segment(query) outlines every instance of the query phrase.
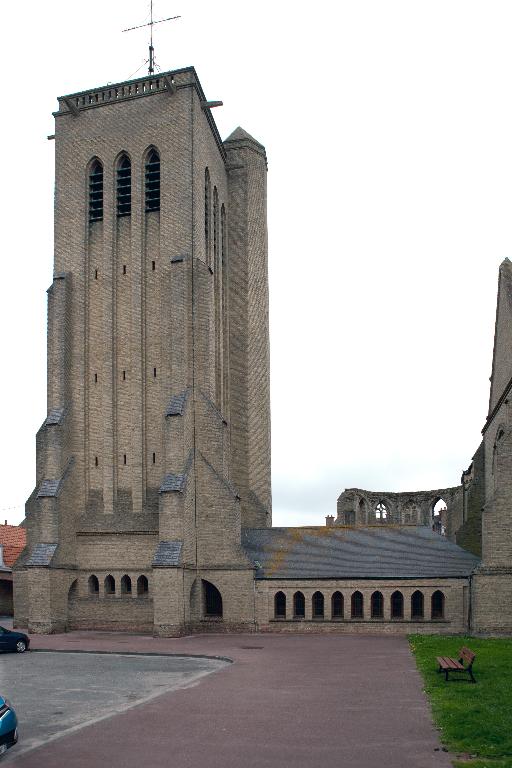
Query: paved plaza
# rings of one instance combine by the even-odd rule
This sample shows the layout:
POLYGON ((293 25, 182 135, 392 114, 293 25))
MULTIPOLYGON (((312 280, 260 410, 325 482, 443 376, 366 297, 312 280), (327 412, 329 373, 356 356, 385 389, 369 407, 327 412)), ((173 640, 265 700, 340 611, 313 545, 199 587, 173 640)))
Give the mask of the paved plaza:
POLYGON ((17 704, 22 733, 19 746, 14 748, 3 763, 10 768, 90 768, 99 764, 112 768, 202 768, 270 768, 289 765, 298 768, 449 768, 452 762, 441 747, 406 638, 393 637, 302 635, 215 635, 168 639, 94 632, 75 632, 64 635, 32 636, 33 648, 55 651, 0 656, 1 685, 17 704), (171 654, 177 656, 129 656, 133 652, 143 654, 171 654), (71 729, 56 737, 60 722, 71 729), (115 653, 56 653, 77 650, 115 653), (215 657, 228 657, 233 664, 215 657))

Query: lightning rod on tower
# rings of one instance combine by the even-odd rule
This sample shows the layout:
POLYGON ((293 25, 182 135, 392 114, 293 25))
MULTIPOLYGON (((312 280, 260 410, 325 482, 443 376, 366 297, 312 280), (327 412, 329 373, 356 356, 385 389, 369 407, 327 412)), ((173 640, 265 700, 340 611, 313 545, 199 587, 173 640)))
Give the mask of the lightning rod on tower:
POLYGON ((150 76, 154 74, 155 65, 155 61, 153 41, 153 25, 181 18, 181 16, 179 15, 155 21, 153 19, 153 0, 150 0, 150 22, 148 23, 136 26, 122 30, 122 32, 126 32, 131 31, 149 26, 150 30, 149 59, 144 63, 149 63, 148 71, 150 76))

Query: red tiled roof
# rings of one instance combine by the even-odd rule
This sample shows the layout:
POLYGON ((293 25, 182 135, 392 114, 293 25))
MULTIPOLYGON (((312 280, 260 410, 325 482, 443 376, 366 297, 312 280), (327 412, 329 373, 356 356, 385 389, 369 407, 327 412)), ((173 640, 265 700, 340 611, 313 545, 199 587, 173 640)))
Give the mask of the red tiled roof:
POLYGON ((5 566, 10 567, 14 564, 24 548, 26 544, 26 530, 20 526, 6 525, 0 525, 0 543, 3 549, 3 559, 5 566))

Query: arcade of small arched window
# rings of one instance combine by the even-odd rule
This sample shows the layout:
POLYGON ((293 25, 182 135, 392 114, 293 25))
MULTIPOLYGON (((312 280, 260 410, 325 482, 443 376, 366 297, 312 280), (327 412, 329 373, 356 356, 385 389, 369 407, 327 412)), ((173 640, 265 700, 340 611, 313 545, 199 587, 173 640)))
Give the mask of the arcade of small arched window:
POLYGON ((274 615, 276 619, 286 619, 286 595, 281 591, 276 593, 274 600, 274 615))
POLYGON ((115 580, 112 575, 109 575, 105 578, 104 583, 104 589, 105 595, 114 595, 115 593, 115 580))
POLYGON ((371 596, 371 618, 383 618, 383 612, 384 602, 382 593, 379 591, 375 591, 371 596))
POLYGON ((333 593, 331 600, 331 618, 336 619, 343 618, 344 612, 344 601, 343 594, 338 591, 333 593))
POLYGON ((357 591, 352 594, 351 599, 351 618, 363 618, 364 612, 364 607, 363 596, 361 592, 357 591))
POLYGON ((401 592, 397 590, 391 596, 391 619, 398 619, 403 618, 404 608, 404 603, 403 596, 401 592))
POLYGON ((440 590, 436 590, 432 595, 431 600, 431 619, 444 619, 444 607, 445 599, 444 595, 440 590))
MULTIPOLYGON (((385 621, 385 601, 389 600, 389 616, 393 621, 405 619, 405 599, 401 590, 395 590, 389 597, 377 589, 370 596, 369 610, 371 619, 385 621)), ((410 620, 423 622, 427 618, 435 621, 445 619, 445 596, 439 589, 430 595, 430 617, 425 616, 425 597, 422 591, 416 589, 410 597, 410 620)), ((328 612, 329 597, 317 590, 311 597, 311 619, 338 621, 344 619, 344 594, 338 590, 330 595, 330 616, 328 612)), ((305 619, 306 598, 300 590, 293 595, 291 616, 287 611, 287 599, 284 592, 278 591, 273 596, 273 619, 282 621, 289 620, 305 619)), ((203 589, 205 589, 205 616, 222 616, 222 598, 216 587, 203 580, 203 589)), ((350 614, 347 619, 364 619, 364 596, 358 589, 350 595, 350 614)))
POLYGON ((149 587, 148 580, 146 576, 142 575, 137 578, 137 597, 144 597, 148 595, 149 587))
POLYGON ((324 595, 318 591, 313 594, 312 601, 312 615, 313 619, 319 619, 324 617, 324 595))
POLYGON ((380 522, 388 520, 388 510, 385 504, 381 500, 377 505, 375 509, 375 519, 380 522))
POLYGON ((440 497, 435 503, 432 508, 432 530, 444 536, 446 532, 445 526, 443 520, 443 513, 446 513, 447 509, 446 502, 440 497))
POLYGON ((90 595, 97 596, 99 595, 99 580, 95 575, 91 575, 88 580, 88 591, 90 595))
POLYGON ((293 599, 293 612, 294 618, 305 618, 305 598, 303 592, 295 592, 293 599))
POLYGON ((424 598, 423 593, 417 590, 411 595, 411 619, 423 619, 424 615, 424 598))
POLYGON ((121 580, 121 594, 131 594, 132 590, 131 578, 127 575, 124 575, 121 580))

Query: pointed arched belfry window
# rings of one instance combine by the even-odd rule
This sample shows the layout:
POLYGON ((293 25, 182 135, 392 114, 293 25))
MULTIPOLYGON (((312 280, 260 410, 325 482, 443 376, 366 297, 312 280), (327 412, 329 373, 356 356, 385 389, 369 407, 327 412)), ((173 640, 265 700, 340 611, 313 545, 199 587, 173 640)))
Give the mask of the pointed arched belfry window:
POLYGON ((211 186, 209 170, 207 167, 205 170, 205 176, 204 193, 205 197, 204 208, 204 222, 205 244, 205 259, 208 266, 211 266, 211 186))
POLYGON ((117 187, 117 216, 120 217, 131 215, 131 163, 128 155, 123 155, 118 162, 116 175, 117 187))
POLYGON ((103 219, 103 165, 99 160, 95 160, 90 167, 89 176, 89 222, 94 223, 103 219))
POLYGON ((160 157, 158 153, 155 149, 151 149, 147 156, 145 167, 145 212, 160 211, 160 157))

